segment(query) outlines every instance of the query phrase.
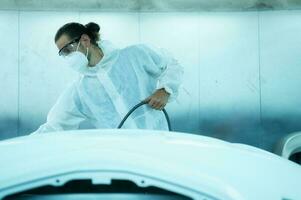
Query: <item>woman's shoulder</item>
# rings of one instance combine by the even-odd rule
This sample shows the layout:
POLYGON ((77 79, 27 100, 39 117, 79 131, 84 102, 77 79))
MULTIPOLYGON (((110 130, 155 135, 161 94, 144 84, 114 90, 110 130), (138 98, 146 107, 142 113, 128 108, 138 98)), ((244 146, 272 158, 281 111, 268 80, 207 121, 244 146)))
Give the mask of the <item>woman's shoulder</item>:
POLYGON ((156 52, 157 52, 157 48, 155 46, 148 44, 142 43, 138 43, 136 44, 130 45, 123 48, 122 48, 120 52, 125 54, 129 56, 133 56, 143 58, 144 56, 148 56, 153 53, 156 52))
POLYGON ((138 44, 134 44, 124 47, 123 50, 128 51, 139 51, 144 50, 144 51, 151 48, 151 45, 143 43, 136 43, 138 44))
POLYGON ((83 76, 79 76, 81 77, 75 77, 72 81, 68 83, 63 91, 63 93, 74 93, 77 89, 78 85, 79 86, 83 76))

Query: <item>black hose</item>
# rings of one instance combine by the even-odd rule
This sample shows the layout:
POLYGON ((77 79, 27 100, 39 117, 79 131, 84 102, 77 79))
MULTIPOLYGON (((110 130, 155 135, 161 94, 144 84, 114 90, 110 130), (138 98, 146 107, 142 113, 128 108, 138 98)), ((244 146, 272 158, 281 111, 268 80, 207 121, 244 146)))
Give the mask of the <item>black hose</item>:
MULTIPOLYGON (((133 107, 125 116, 122 120, 118 126, 118 130, 119 129, 123 126, 124 123, 131 114, 139 107, 145 104, 146 104, 148 103, 143 101, 133 107)), ((168 130, 171 131, 172 131, 169 117, 165 109, 162 110, 165 116, 168 126, 168 130)))

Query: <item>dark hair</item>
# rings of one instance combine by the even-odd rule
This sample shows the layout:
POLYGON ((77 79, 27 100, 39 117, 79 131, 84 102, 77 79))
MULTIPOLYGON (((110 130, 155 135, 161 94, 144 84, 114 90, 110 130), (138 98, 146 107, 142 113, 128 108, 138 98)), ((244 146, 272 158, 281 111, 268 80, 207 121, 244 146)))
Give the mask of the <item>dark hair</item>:
POLYGON ((91 43, 97 45, 97 41, 99 41, 100 37, 99 33, 100 27, 99 25, 93 22, 91 22, 85 25, 85 26, 79 23, 73 22, 63 25, 59 30, 58 30, 55 36, 55 42, 63 35, 65 34, 69 36, 71 40, 79 37, 81 37, 82 34, 86 34, 90 37, 91 41, 91 43))

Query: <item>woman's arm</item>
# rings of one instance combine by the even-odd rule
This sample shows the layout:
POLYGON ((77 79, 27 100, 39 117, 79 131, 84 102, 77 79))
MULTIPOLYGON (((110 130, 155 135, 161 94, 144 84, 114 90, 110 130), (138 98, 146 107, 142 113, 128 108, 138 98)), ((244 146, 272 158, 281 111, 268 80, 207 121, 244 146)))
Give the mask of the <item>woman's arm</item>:
POLYGON ((34 134, 50 132, 66 130, 71 130, 78 129, 81 122, 85 120, 86 118, 79 108, 80 104, 76 89, 75 84, 73 84, 65 90, 60 96, 54 106, 53 106, 48 114, 47 118, 47 122, 39 127, 35 132, 34 132, 30 134, 34 134))
POLYGON ((165 50, 152 47, 145 45, 137 45, 143 55, 143 60, 144 58, 147 64, 143 65, 148 74, 157 78, 158 82, 157 83, 156 91, 152 95, 144 100, 152 107, 156 109, 163 109, 167 102, 172 100, 177 97, 179 87, 182 82, 183 73, 183 69, 180 65, 176 59, 174 59, 172 55, 165 50))

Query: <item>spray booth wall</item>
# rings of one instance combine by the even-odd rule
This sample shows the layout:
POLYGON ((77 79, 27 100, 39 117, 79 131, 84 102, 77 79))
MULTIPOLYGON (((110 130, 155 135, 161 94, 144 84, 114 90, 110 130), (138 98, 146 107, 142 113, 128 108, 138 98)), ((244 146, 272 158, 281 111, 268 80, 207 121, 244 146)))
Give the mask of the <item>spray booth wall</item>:
POLYGON ((49 110, 68 83, 77 78, 78 74, 65 66, 57 54, 57 49, 54 43, 54 35, 59 27, 68 22, 74 21, 85 23, 93 21, 101 25, 101 39, 110 40, 120 48, 137 43, 149 43, 169 50, 178 60, 184 68, 185 72, 183 84, 178 100, 167 106, 174 130, 216 137, 227 141, 244 143, 270 150, 279 138, 291 132, 301 130, 301 91, 301 56, 301 11, 224 12, 176 13, 119 13, 105 12, 99 13, 81 12, 0 11, 0 50, 1 60, 0 87, 1 91, 0 106, 0 138, 4 139, 29 134, 38 128, 45 120, 49 110))

